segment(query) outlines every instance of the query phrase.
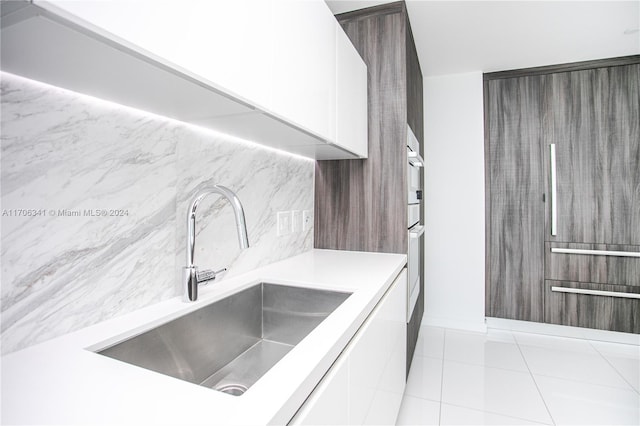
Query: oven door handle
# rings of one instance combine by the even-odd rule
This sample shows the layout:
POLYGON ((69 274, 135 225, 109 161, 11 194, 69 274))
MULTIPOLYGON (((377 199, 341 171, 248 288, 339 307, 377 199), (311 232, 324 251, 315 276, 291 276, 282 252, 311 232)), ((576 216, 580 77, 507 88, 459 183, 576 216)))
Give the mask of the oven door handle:
POLYGON ((409 229, 409 234, 411 238, 419 238, 424 232, 424 226, 420 225, 417 225, 409 229))
POLYGON ((418 167, 423 167, 424 165, 424 161, 422 157, 417 152, 409 151, 408 152, 408 161, 411 166, 418 167))

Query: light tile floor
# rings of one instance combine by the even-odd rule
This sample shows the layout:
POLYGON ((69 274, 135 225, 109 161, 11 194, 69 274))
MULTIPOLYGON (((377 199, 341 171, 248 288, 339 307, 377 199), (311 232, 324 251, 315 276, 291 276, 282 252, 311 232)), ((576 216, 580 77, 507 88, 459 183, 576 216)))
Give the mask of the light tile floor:
POLYGON ((621 425, 640 425, 640 347, 636 346, 515 332, 491 330, 485 334, 422 326, 397 423, 401 425, 621 425))

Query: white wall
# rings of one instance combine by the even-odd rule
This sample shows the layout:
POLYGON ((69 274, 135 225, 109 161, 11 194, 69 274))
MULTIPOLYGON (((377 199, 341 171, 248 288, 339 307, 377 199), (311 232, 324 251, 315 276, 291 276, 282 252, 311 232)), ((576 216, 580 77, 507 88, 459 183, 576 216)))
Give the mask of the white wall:
POLYGON ((425 267, 425 310, 423 324, 484 331, 484 278, 485 246, 483 97, 482 72, 478 72, 455 74, 425 78, 424 83, 425 139, 424 153, 425 165, 425 206, 426 210, 425 267))

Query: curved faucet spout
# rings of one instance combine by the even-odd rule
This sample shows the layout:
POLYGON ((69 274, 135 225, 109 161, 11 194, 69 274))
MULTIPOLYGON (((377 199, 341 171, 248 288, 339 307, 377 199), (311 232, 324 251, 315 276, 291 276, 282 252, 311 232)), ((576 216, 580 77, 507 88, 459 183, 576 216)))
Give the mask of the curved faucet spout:
POLYGON ((197 300, 197 289, 199 283, 215 279, 218 273, 226 271, 226 268, 220 271, 215 272, 211 271, 198 271, 198 269, 194 264, 195 238, 196 212, 199 204, 208 194, 217 194, 222 196, 228 200, 232 207, 235 216, 236 226, 240 248, 243 250, 249 247, 246 223, 243 208, 239 199, 235 193, 229 189, 221 185, 213 185, 215 186, 205 188, 197 193, 189 206, 187 214, 187 231, 186 266, 184 269, 184 284, 185 288, 184 301, 193 301, 197 300))

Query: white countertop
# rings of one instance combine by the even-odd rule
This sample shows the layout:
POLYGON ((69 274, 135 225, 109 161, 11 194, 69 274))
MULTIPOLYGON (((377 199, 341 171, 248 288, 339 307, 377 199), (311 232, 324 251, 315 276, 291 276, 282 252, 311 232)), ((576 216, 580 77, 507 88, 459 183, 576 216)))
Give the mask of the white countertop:
POLYGON ((301 255, 200 288, 199 301, 187 304, 177 297, 2 357, 1 424, 249 424, 281 424, 289 421, 367 317, 406 263, 406 255, 325 250, 312 250, 301 255), (236 397, 109 358, 92 352, 202 307, 261 281, 351 292, 351 296, 243 395, 236 397))

